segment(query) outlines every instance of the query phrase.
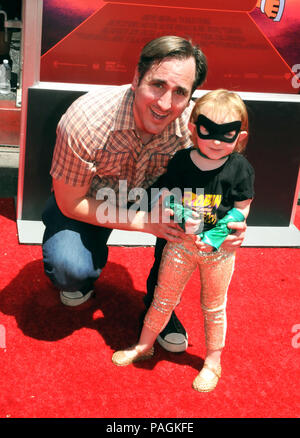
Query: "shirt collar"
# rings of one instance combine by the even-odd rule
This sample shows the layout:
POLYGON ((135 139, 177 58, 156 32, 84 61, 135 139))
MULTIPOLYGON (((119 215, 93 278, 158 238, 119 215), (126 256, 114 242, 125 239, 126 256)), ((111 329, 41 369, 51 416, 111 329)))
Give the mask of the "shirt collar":
POLYGON ((125 92, 120 102, 119 107, 117 111, 114 124, 111 129, 112 131, 117 130, 135 129, 135 125, 133 113, 133 104, 134 94, 131 87, 125 89, 125 92))

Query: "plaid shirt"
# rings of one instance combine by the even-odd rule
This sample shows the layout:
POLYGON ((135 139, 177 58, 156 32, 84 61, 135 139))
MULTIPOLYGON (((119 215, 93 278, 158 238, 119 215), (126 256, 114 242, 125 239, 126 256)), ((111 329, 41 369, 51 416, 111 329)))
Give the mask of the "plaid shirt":
POLYGON ((107 87, 85 94, 76 100, 62 117, 57 128, 57 137, 50 174, 54 179, 63 179, 65 183, 74 186, 82 186, 90 183, 89 196, 95 197, 99 188, 110 187, 118 194, 121 180, 126 181, 127 192, 135 187, 148 188, 166 169, 168 162, 177 150, 190 146, 189 132, 187 126, 192 106, 192 102, 180 117, 169 125, 161 134, 155 135, 147 145, 143 145, 135 132, 135 124, 133 114, 133 103, 134 95, 130 87, 126 86, 116 87, 107 87))

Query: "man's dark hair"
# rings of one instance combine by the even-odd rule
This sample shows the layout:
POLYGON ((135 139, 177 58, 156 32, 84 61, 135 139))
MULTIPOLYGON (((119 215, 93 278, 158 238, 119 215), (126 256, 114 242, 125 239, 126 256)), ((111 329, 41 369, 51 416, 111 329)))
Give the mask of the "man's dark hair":
POLYGON ((197 45, 193 45, 191 41, 177 36, 163 36, 153 40, 146 44, 142 50, 138 64, 139 82, 140 82, 146 73, 155 62, 159 62, 166 58, 173 57, 179 59, 187 59, 191 57, 195 58, 196 68, 196 74, 192 89, 192 93, 204 82, 207 72, 207 61, 205 55, 197 45))

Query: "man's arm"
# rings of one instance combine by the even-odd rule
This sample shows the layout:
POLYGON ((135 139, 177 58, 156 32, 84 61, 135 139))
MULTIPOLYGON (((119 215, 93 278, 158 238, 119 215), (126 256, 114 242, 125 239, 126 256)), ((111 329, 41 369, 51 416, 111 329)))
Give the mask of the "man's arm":
MULTIPOLYGON (((68 185, 61 180, 57 180, 53 178, 53 187, 57 204, 62 213, 68 217, 76 220, 86 222, 98 226, 103 226, 109 228, 149 233, 161 238, 172 241, 181 241, 181 236, 185 234, 178 225, 172 221, 166 220, 166 216, 171 216, 170 210, 164 209, 161 214, 155 215, 144 211, 130 212, 129 215, 127 209, 110 204, 106 201, 98 200, 87 195, 90 187, 89 184, 80 187, 68 185), (99 212, 104 201, 107 207, 115 214, 102 216, 99 212), (151 217, 160 218, 151 222, 151 217)), ((162 209, 161 202, 153 208, 162 209)))
POLYGON ((234 234, 229 234, 222 245, 222 249, 223 248, 230 251, 230 250, 234 250, 241 246, 245 237, 247 226, 246 222, 233 222, 227 224, 228 228, 229 228, 235 231, 234 234))

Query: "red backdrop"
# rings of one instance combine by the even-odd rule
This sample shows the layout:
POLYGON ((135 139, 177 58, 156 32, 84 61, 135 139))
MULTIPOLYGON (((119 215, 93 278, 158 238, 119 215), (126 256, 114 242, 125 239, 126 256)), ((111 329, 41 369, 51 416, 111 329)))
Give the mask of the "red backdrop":
POLYGON ((298 0, 286 0, 283 14, 280 21, 276 22, 267 17, 257 6, 257 0, 226 0, 226 8, 222 0, 149 0, 145 1, 131 0, 129 5, 115 0, 106 1, 100 0, 65 0, 63 8, 58 0, 44 0, 42 53, 41 64, 41 80, 46 81, 117 85, 131 82, 139 53, 144 44, 153 38, 166 34, 175 34, 191 39, 201 47, 208 58, 209 74, 203 88, 210 89, 221 87, 241 91, 288 93, 298 93, 300 85, 298 78, 298 64, 297 56, 300 52, 300 6, 298 0))

